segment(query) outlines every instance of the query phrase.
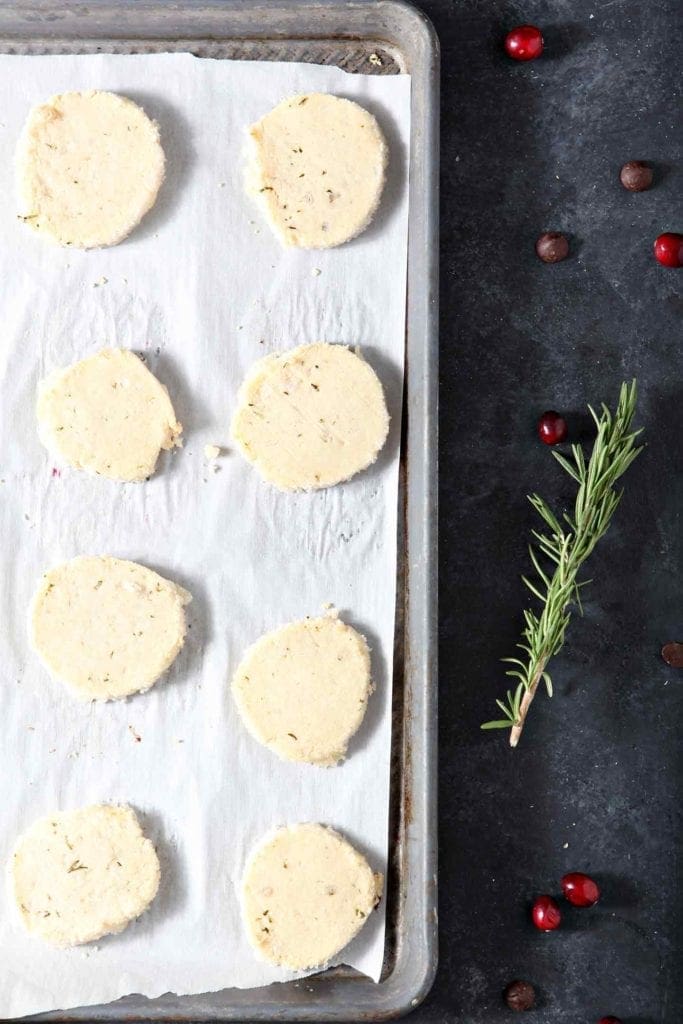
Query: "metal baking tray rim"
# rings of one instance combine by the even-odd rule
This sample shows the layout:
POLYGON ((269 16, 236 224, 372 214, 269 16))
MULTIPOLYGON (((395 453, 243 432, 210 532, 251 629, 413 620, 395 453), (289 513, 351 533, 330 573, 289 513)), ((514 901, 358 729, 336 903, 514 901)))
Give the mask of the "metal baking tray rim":
MULTIPOLYGON (((30 1021, 181 1020, 185 1021, 344 1020, 387 1020, 412 1011, 430 991, 437 965, 436 741, 437 701, 437 529, 438 229, 438 135, 439 45, 429 18, 406 0, 253 0, 186 0, 174 4, 159 0, 93 0, 88 4, 64 4, 57 0, 0 1, 0 51, 13 52, 58 52, 84 45, 112 53, 128 42, 130 52, 187 49, 195 53, 198 42, 217 47, 233 42, 238 60, 258 53, 267 41, 299 52, 288 59, 307 59, 306 52, 330 42, 382 47, 412 79, 412 110, 406 363, 402 455, 404 554, 403 603, 397 610, 397 621, 403 621, 401 728, 393 738, 401 766, 392 796, 394 847, 389 849, 392 908, 398 920, 394 960, 379 985, 348 968, 327 972, 296 982, 278 983, 259 989, 231 989, 195 996, 166 995, 152 1001, 133 994, 106 1006, 35 1015, 30 1021)), ((349 68, 371 72, 373 67, 349 68)))

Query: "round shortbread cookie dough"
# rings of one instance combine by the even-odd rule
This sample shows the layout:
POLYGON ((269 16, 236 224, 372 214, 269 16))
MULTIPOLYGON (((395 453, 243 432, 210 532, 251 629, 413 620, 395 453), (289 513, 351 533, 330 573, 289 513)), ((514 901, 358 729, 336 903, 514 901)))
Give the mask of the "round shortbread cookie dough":
POLYGON ((78 697, 85 700, 117 699, 150 688, 169 667, 183 646, 186 628, 184 607, 192 598, 184 589, 138 563, 110 557, 82 556, 61 564, 45 573, 33 601, 31 612, 31 637, 34 648, 52 675, 72 688, 78 697))
POLYGON ((69 367, 57 371, 39 385, 37 411, 39 437, 48 450, 72 466, 119 481, 138 481, 146 479, 154 472, 161 449, 169 450, 180 443, 182 426, 177 420, 167 390, 147 368, 134 352, 120 349, 105 349, 69 367))
POLYGON ((348 743, 362 723, 372 689, 370 652, 365 638, 354 629, 331 615, 291 623, 263 636, 247 650, 233 678, 232 689, 241 717, 253 737, 284 759, 322 765, 335 765, 345 756, 348 743))
POLYGON ((156 895, 160 878, 160 864, 152 842, 144 836, 134 811, 128 806, 95 805, 69 812, 59 812, 37 821, 20 837, 9 865, 10 891, 24 926, 33 935, 55 946, 64 948, 96 940, 106 935, 120 932, 147 909, 156 895))
POLYGON ((126 237, 154 204, 165 174, 165 160, 157 126, 138 105, 125 97, 108 92, 91 91, 62 93, 31 109, 17 148, 17 178, 21 218, 36 231, 49 236, 62 245, 85 249, 114 245, 126 237))
POLYGON ((253 158, 249 180, 250 190, 261 200, 272 228, 285 245, 313 249, 337 246, 355 237, 369 225, 378 207, 386 177, 387 145, 375 117, 355 102, 326 94, 313 93, 294 96, 282 102, 251 127, 253 158))
POLYGON ((382 875, 374 873, 363 856, 335 831, 320 824, 306 823, 281 828, 265 840, 252 854, 244 874, 242 892, 243 915, 250 943, 261 957, 277 965, 295 970, 323 967, 353 939, 379 901, 383 883, 382 875))
POLYGON ((382 385, 372 368, 361 358, 345 346, 320 342, 267 356, 257 361, 241 387, 231 429, 233 439, 247 459, 254 464, 264 479, 285 491, 321 489, 345 481, 374 462, 388 435, 389 421, 382 385))

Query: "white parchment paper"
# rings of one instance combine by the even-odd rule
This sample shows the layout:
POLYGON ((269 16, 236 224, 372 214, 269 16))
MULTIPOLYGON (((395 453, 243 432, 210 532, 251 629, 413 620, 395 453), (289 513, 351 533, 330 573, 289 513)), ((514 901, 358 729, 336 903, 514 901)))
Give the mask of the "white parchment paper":
MULTIPOLYGON (((391 672, 395 599, 397 479, 405 314, 409 77, 358 76, 310 65, 226 62, 173 55, 0 57, 0 291, 3 315, 0 336, 0 713, 2 724, 0 787, 0 861, 5 862, 18 835, 38 816, 95 802, 129 802, 158 847, 163 873, 160 892, 150 911, 121 934, 71 951, 55 951, 24 934, 3 891, 0 906, 0 1017, 111 1001, 125 994, 193 993, 286 980, 289 975, 257 960, 243 935, 236 887, 248 852, 267 830, 286 822, 318 820, 342 830, 380 871, 386 866, 389 787, 391 672), (30 106, 64 90, 94 87, 118 91, 136 100, 160 123, 168 176, 155 208, 128 240, 112 249, 86 253, 62 249, 36 236, 15 217, 13 169, 14 146, 30 106), (358 344, 384 383, 393 421, 388 446, 375 467, 347 485, 309 495, 283 495, 266 485, 237 453, 226 451, 215 472, 202 453, 206 444, 229 445, 228 426, 240 382, 254 360, 270 351, 316 340, 358 344), (151 692, 120 703, 81 705, 46 674, 27 640, 27 607, 44 568, 79 554, 110 554, 138 561, 183 584, 193 595, 187 644, 172 668, 151 692), (391 173, 380 214, 361 239, 325 253, 283 251, 243 189, 244 128, 289 94, 316 89, 359 100, 378 116, 390 144, 391 173), (319 610, 329 600, 370 639, 376 688, 365 723, 342 767, 330 769, 284 764, 245 733, 230 698, 229 679, 245 648, 264 631, 319 610), (156 476, 144 484, 121 485, 56 465, 37 440, 34 406, 38 380, 105 345, 135 348, 168 389, 186 434, 184 450, 162 456, 156 476)), ((340 959, 378 979, 384 950, 383 906, 340 959)))

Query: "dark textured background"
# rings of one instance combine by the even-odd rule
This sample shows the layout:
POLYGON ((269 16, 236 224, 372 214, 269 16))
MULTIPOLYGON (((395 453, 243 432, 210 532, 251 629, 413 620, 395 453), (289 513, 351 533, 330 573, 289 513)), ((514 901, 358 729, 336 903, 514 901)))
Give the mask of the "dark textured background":
POLYGON ((677 0, 528 0, 523 4, 488 0, 421 0, 440 34, 442 47, 441 620, 440 718, 441 962, 434 990, 412 1020, 490 1024, 518 1019, 501 1003, 501 990, 512 977, 528 978, 540 989, 540 1008, 523 1019, 541 1024, 590 1024, 609 1012, 632 1024, 679 1024, 683 1019, 682 879, 677 863, 683 670, 668 669, 658 654, 664 641, 683 638, 681 509, 683 504, 683 270, 662 269, 652 258, 652 241, 663 230, 683 230, 681 80, 683 5, 677 0), (573 439, 590 440, 584 404, 615 401, 621 380, 637 376, 640 388, 638 419, 650 446, 625 478, 626 492, 612 529, 590 561, 584 620, 573 620, 566 648, 554 664, 555 698, 538 695, 519 748, 511 752, 502 733, 479 732, 505 685, 500 658, 513 652, 526 596, 518 577, 527 567, 526 541, 533 516, 524 495, 535 489, 560 509, 573 492, 561 470, 535 436, 535 419, 548 406, 567 412, 573 439), (589 870, 603 885, 604 898, 595 909, 567 912, 560 932, 542 935, 528 923, 528 901, 537 892, 554 892, 566 870, 589 870), (506 30, 522 21, 540 25, 547 43, 543 58, 527 65, 509 61, 500 47, 506 30), (551 228, 571 236, 572 258, 554 267, 541 264, 533 254, 536 236, 551 228), (618 184, 618 168, 628 159, 648 159, 656 168, 656 186, 647 193, 629 194, 618 184))

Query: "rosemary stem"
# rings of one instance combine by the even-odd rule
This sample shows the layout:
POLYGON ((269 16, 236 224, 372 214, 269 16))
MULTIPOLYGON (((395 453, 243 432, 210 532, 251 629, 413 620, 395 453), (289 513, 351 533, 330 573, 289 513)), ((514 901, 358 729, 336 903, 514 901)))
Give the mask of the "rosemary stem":
POLYGON ((538 494, 529 495, 529 501, 544 523, 543 531, 533 530, 529 553, 535 575, 521 577, 534 599, 542 602, 540 613, 528 608, 524 609, 524 626, 515 656, 503 659, 510 666, 505 675, 516 680, 505 701, 495 700, 503 717, 482 724, 483 729, 510 729, 510 743, 513 748, 518 744, 528 712, 540 683, 544 681, 549 696, 552 696, 552 680, 547 668, 550 661, 562 649, 574 604, 582 613, 580 590, 587 583, 578 577, 585 562, 608 529, 622 493, 614 487, 643 448, 635 443, 641 431, 631 428, 636 406, 637 392, 635 381, 622 384, 615 413, 603 404, 600 415, 588 406, 598 431, 588 461, 580 445, 572 445, 572 458, 554 451, 556 460, 578 485, 573 510, 558 517, 538 494))
POLYGON ((510 736, 510 746, 514 748, 517 746, 525 723, 526 716, 532 702, 546 666, 550 659, 547 656, 539 665, 529 687, 525 692, 520 703, 518 721, 511 727, 510 736))

